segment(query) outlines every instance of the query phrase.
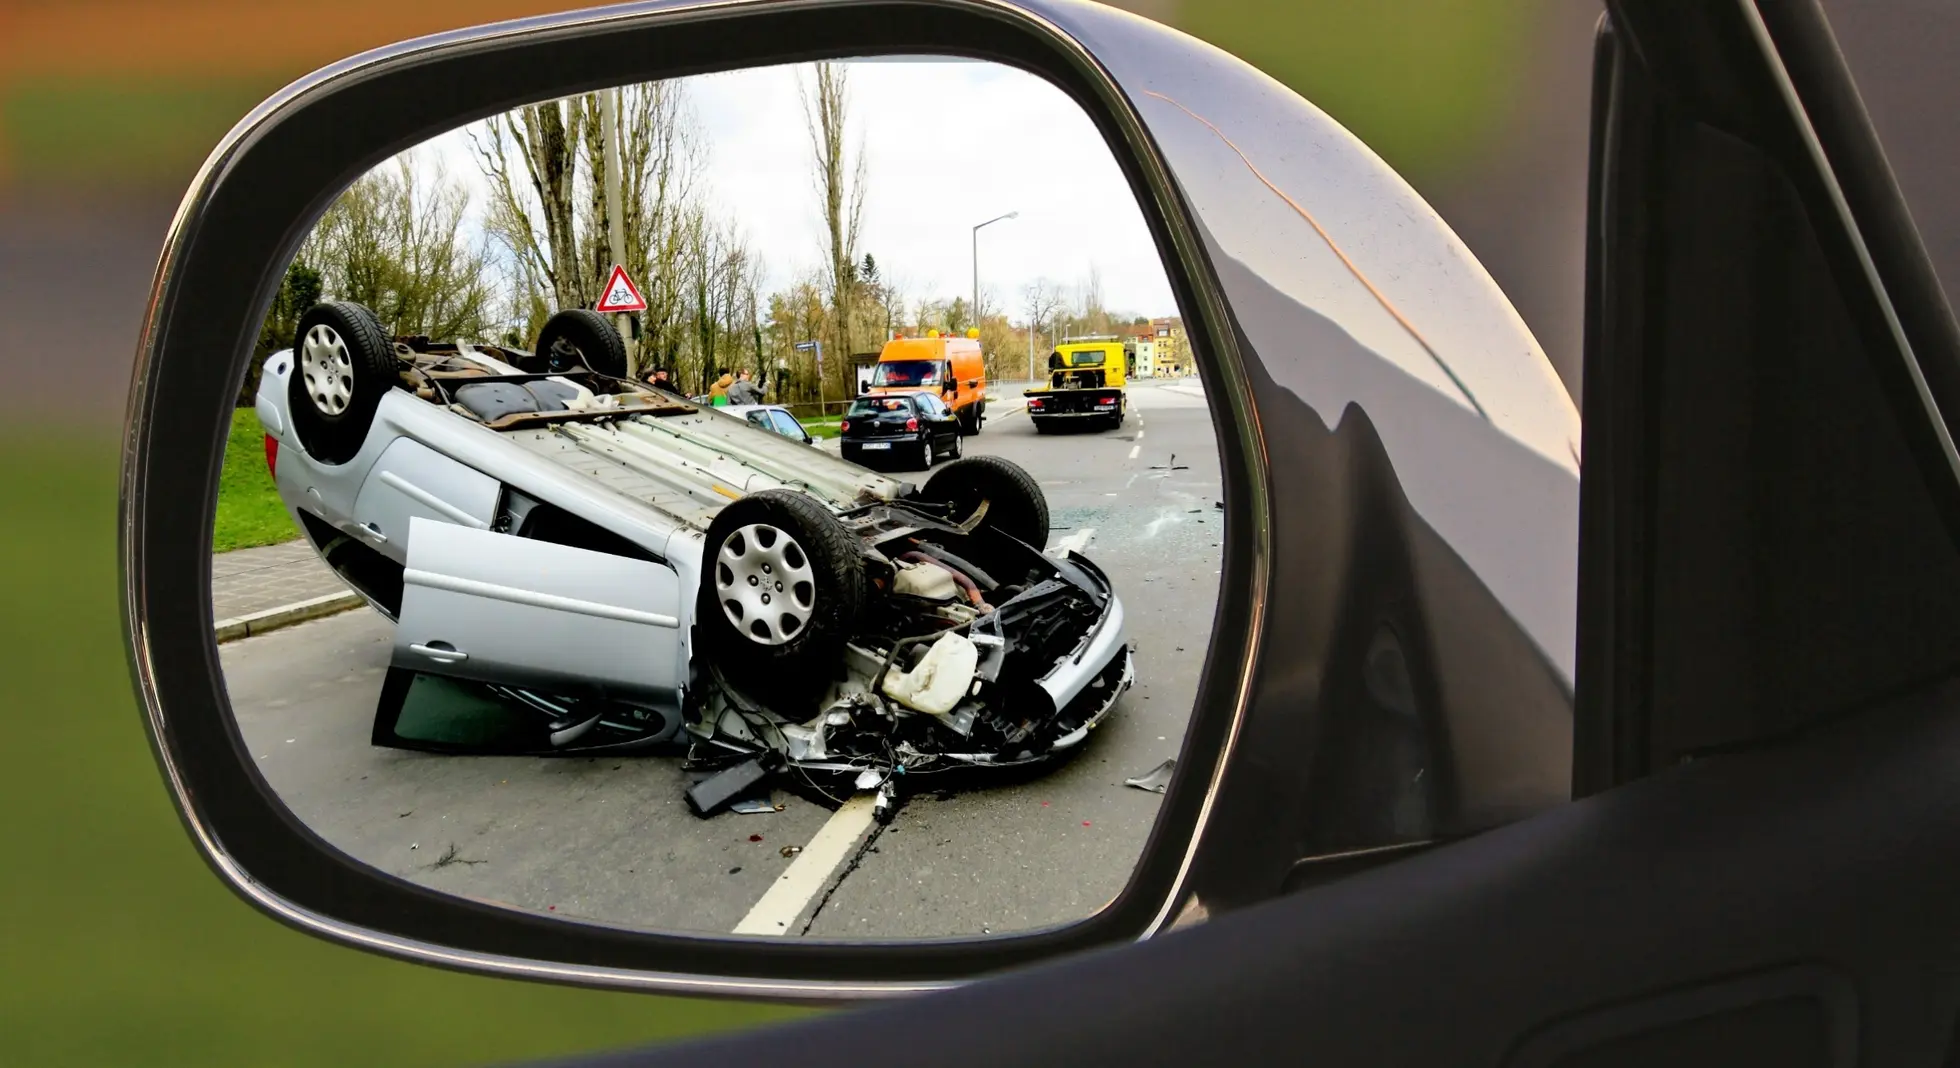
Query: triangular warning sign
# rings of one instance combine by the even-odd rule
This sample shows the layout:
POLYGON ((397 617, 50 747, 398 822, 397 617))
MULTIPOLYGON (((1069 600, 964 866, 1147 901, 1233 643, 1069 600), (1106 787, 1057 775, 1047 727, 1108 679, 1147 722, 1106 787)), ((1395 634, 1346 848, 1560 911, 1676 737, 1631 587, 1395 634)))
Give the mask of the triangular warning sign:
POLYGON ((647 303, 622 266, 615 264, 595 310, 604 313, 638 312, 647 309, 647 303))

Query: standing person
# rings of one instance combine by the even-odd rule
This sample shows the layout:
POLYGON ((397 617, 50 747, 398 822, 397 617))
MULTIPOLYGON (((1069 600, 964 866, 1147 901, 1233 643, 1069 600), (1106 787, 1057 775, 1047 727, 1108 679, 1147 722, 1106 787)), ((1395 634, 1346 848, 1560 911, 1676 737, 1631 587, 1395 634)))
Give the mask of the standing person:
POLYGON ((709 393, 711 406, 726 406, 729 402, 729 390, 734 382, 733 376, 724 371, 719 378, 712 386, 709 393))
POLYGON ((687 399, 672 379, 669 369, 665 367, 657 367, 652 370, 647 381, 655 390, 683 399, 687 399))
POLYGON ((762 400, 761 391, 752 380, 750 371, 743 369, 738 372, 738 378, 728 389, 729 404, 742 405, 760 404, 762 400))

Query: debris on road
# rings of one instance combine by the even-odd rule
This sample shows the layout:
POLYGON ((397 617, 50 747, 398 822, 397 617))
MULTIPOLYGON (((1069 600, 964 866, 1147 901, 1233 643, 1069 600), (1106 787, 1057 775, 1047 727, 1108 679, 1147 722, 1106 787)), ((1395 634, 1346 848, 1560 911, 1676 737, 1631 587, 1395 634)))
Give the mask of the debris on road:
POLYGON ((779 851, 780 855, 785 858, 793 858, 802 852, 803 847, 795 845, 785 845, 779 851))
POLYGON ((1166 792, 1168 784, 1174 771, 1176 762, 1175 757, 1165 760, 1148 772, 1125 780, 1125 785, 1152 793, 1162 794, 1166 792))
POLYGON ((748 798, 733 802, 729 807, 730 811, 739 814, 768 814, 784 811, 785 805, 781 803, 772 803, 769 799, 757 798, 748 798))
POLYGON ((686 791, 686 798, 696 815, 704 818, 713 815, 738 797, 763 780, 767 773, 760 758, 753 758, 728 768, 689 787, 686 791))

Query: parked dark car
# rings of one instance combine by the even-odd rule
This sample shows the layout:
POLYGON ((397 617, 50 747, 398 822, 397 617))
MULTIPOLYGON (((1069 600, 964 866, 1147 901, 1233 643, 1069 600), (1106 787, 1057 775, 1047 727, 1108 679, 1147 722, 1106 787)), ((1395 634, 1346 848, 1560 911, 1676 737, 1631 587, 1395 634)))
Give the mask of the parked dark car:
POLYGON ((923 392, 911 394, 863 395, 853 402, 840 426, 841 454, 846 461, 928 470, 938 458, 958 458, 963 454, 958 416, 936 395, 923 392))

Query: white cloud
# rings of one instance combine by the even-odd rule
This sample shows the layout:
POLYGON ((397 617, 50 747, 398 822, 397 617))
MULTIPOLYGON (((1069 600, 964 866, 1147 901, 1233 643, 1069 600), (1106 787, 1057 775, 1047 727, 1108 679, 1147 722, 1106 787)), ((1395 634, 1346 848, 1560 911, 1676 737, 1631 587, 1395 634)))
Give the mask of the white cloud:
MULTIPOLYGON (((867 184, 860 250, 875 255, 886 278, 903 284, 909 298, 969 295, 972 283, 972 225, 1011 211, 1020 215, 980 231, 980 277, 993 306, 1019 312, 1022 287, 1042 276, 1070 286, 1097 272, 1107 307, 1154 316, 1176 313, 1169 285, 1140 209, 1106 144, 1083 110, 1058 89, 1031 74, 996 64, 944 59, 849 62, 849 137, 865 150, 867 184)), ((767 286, 777 288, 822 261, 823 226, 812 176, 812 151, 797 80, 809 81, 809 66, 737 71, 685 79, 687 94, 707 141, 707 164, 700 186, 722 217, 734 219, 768 266, 767 286)), ((423 166, 441 165, 472 188, 480 205, 484 186, 462 130, 436 138, 420 156, 423 166)))

